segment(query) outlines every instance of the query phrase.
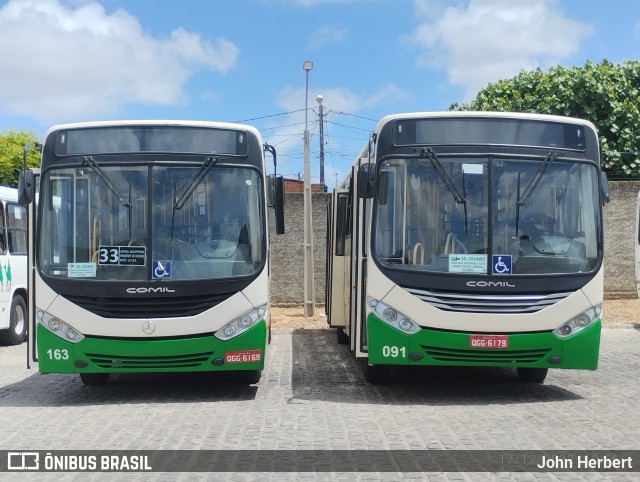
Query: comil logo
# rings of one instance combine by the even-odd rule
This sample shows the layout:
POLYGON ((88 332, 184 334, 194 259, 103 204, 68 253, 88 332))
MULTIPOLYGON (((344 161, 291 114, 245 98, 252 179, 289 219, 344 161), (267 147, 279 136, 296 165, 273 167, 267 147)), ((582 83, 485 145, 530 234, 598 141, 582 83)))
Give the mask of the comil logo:
POLYGON ((8 470, 25 471, 36 471, 40 469, 39 456, 39 452, 8 452, 7 468, 8 470))
POLYGON ((160 293, 175 293, 175 291, 167 287, 131 287, 126 289, 127 293, 134 294, 139 294, 160 293))
POLYGON ((491 281, 470 281, 465 284, 470 287, 482 287, 480 288, 489 287, 504 287, 515 288, 516 285, 506 281, 495 281, 497 282, 491 281))

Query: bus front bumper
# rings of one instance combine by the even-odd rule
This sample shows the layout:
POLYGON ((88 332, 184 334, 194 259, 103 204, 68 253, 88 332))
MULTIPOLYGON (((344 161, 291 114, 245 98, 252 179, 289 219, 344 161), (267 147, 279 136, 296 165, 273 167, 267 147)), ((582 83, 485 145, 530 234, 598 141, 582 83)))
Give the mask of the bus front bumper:
POLYGON ((204 335, 186 338, 147 340, 108 339, 87 336, 79 342, 74 344, 60 338, 41 326, 37 326, 37 340, 39 372, 44 373, 119 373, 164 372, 228 371, 245 370, 263 370, 267 335, 266 322, 261 320, 247 331, 227 341, 222 341, 212 335, 204 335))
POLYGON ((597 320, 582 331, 563 339, 557 337, 550 331, 526 333, 507 333, 508 343, 506 348, 471 348, 470 343, 470 333, 453 332, 424 328, 412 335, 405 334, 391 327, 370 313, 367 319, 368 362, 372 364, 391 365, 478 366, 494 366, 582 369, 597 369, 600 341, 601 321, 597 320))

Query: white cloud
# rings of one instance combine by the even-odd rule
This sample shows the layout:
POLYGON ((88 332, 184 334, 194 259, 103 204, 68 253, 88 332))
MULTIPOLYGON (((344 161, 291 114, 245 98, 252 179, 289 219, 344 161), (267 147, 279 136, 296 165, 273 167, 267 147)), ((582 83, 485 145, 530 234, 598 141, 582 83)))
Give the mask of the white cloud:
POLYGON ((428 19, 419 25, 408 40, 424 50, 417 60, 419 66, 442 69, 446 70, 450 83, 463 87, 465 100, 470 100, 478 91, 489 83, 516 75, 521 69, 530 70, 539 67, 545 68, 560 63, 578 51, 581 42, 593 32, 591 27, 566 17, 562 11, 558 0, 531 0, 524 2, 508 0, 470 0, 463 5, 433 8, 433 4, 424 0, 415 0, 416 11, 428 19))
POLYGON ((0 11, 0 55, 3 65, 3 74, 0 78, 0 109, 9 114, 32 117, 42 122, 53 122, 101 117, 115 113, 126 103, 174 105, 186 102, 184 87, 186 81, 196 70, 203 69, 224 73, 235 66, 240 50, 228 39, 218 38, 211 42, 194 33, 179 28, 173 31, 168 38, 155 38, 142 29, 137 19, 120 8, 109 15, 101 5, 92 1, 76 2, 72 6, 60 0, 10 0, 0 11))
POLYGON ((337 27, 337 26, 328 25, 317 29, 311 33, 308 43, 308 47, 311 49, 318 49, 330 43, 340 43, 345 40, 348 32, 346 28, 337 27))

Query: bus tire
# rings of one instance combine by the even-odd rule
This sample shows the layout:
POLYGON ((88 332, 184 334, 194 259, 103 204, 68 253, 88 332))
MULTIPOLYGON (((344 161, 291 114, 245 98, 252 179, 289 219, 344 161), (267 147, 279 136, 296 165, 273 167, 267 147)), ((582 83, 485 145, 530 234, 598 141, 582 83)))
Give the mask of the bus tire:
POLYGON ((9 327, 4 330, 0 330, 0 343, 7 345, 20 345, 25 339, 27 331, 27 324, 26 317, 27 313, 26 302, 20 294, 13 297, 11 305, 9 327))
POLYGON ((367 364, 365 370, 365 379, 368 383, 375 384, 380 383, 385 381, 387 377, 387 367, 383 365, 371 365, 367 364))
POLYGON ((262 371, 263 370, 250 370, 242 372, 242 380, 250 384, 255 384, 259 382, 261 377, 262 371))
POLYGON ((521 380, 528 382, 540 383, 544 382, 548 372, 548 368, 536 368, 522 367, 518 367, 517 370, 518 375, 521 380))
POLYGON ((108 381, 110 373, 80 373, 80 377, 82 381, 85 385, 103 385, 108 381))
POLYGON ((344 332, 346 331, 342 328, 336 328, 337 338, 338 345, 339 344, 344 345, 349 343, 349 336, 344 332))

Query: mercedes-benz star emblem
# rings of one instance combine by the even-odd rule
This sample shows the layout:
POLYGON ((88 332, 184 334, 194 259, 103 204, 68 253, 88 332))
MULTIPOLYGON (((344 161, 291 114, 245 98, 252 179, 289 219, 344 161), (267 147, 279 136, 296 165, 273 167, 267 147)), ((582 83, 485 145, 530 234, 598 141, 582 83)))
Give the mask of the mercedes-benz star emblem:
POLYGON ((150 335, 151 334, 155 332, 156 327, 153 321, 149 320, 148 320, 143 323, 142 327, 142 331, 146 334, 150 335))

